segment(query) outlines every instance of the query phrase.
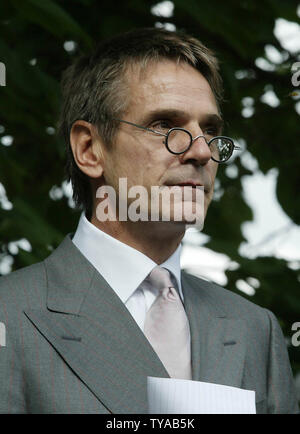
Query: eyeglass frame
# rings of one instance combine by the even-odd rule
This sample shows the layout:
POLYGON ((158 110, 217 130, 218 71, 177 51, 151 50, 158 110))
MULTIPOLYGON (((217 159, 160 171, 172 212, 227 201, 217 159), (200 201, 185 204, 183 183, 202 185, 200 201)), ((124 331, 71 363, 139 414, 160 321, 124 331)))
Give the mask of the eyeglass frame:
POLYGON ((147 131, 166 137, 164 143, 166 147, 169 152, 175 155, 180 155, 186 153, 191 147, 196 139, 203 137, 208 147, 212 141, 216 139, 226 139, 230 141, 232 145, 231 152, 229 156, 226 160, 219 161, 211 156, 211 159, 219 164, 225 163, 230 159, 232 155, 234 150, 241 150, 241 147, 235 145, 233 139, 229 137, 225 136, 216 136, 208 141, 207 140, 204 135, 199 135, 193 138, 191 132, 185 129, 180 127, 176 127, 169 129, 167 133, 158 132, 158 131, 124 120, 113 118, 114 120, 128 124, 147 131), (170 149, 168 145, 168 140, 170 133, 175 130, 184 131, 190 136, 190 145, 183 151, 179 152, 175 152, 170 149))

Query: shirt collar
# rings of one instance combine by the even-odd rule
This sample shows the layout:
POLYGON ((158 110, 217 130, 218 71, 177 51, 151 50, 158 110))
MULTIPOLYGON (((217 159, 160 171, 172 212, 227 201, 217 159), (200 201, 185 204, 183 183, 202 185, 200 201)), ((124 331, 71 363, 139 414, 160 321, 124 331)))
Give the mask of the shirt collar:
MULTIPOLYGON (((124 303, 125 303, 157 264, 144 254, 107 234, 88 221, 82 212, 76 232, 72 240, 75 245, 88 260, 104 278, 124 303)), ((183 298, 181 283, 180 258, 181 245, 179 245, 175 252, 163 263, 159 265, 171 271, 176 279, 181 297, 183 298)))

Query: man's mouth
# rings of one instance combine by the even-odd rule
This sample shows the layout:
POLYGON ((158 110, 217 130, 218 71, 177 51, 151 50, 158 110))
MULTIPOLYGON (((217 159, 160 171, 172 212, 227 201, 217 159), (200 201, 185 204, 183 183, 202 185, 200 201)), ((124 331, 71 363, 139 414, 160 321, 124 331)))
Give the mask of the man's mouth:
POLYGON ((202 186, 203 188, 203 185, 199 183, 195 182, 191 182, 193 181, 189 182, 185 182, 179 183, 176 185, 181 186, 190 186, 194 188, 202 186))
MULTIPOLYGON (((200 187, 204 188, 203 184, 197 181, 188 180, 188 181, 181 182, 169 184, 167 184, 168 187, 172 187, 176 186, 183 187, 190 187, 195 188, 200 187)), ((206 189, 203 190, 206 191, 206 189)))

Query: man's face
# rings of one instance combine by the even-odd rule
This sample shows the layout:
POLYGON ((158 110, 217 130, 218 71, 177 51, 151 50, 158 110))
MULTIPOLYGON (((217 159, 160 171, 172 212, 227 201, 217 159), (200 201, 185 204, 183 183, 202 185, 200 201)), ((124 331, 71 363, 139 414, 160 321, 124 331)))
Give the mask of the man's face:
MULTIPOLYGON (((149 128, 166 133, 170 128, 179 127, 189 130, 193 138, 199 135, 214 136, 220 134, 219 114, 214 95, 206 79, 193 67, 184 63, 178 64, 172 61, 167 60, 149 65, 146 71, 141 74, 128 74, 130 81, 129 87, 130 101, 127 112, 123 115, 121 119, 149 128)), ((203 138, 196 139, 188 151, 180 155, 171 154, 164 145, 165 137, 153 134, 149 132, 121 122, 114 141, 111 147, 106 148, 104 154, 104 178, 105 184, 114 187, 118 193, 119 178, 127 178, 128 189, 133 186, 143 186, 147 189, 149 200, 147 205, 150 210, 151 186, 157 186, 161 188, 177 185, 183 186, 188 185, 191 190, 197 185, 204 187, 204 216, 212 198, 214 182, 218 164, 211 160, 210 150, 203 138)))

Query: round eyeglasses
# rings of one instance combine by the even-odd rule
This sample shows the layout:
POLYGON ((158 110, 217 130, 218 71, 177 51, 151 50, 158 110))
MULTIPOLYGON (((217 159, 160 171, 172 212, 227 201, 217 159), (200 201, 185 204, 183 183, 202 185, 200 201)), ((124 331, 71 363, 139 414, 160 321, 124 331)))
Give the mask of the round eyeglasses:
POLYGON ((234 145, 233 139, 225 136, 217 136, 207 140, 204 135, 199 135, 193 138, 191 134, 188 130, 179 127, 171 128, 166 134, 146 127, 141 126, 125 120, 115 119, 116 120, 136 127, 165 137, 164 143, 168 151, 173 154, 178 155, 185 153, 190 149, 194 141, 199 138, 204 138, 211 151, 211 159, 218 163, 223 163, 229 160, 232 155, 234 150, 240 150, 240 147, 234 145))

